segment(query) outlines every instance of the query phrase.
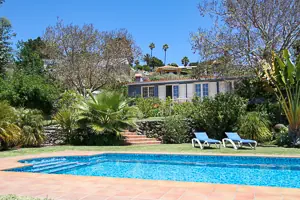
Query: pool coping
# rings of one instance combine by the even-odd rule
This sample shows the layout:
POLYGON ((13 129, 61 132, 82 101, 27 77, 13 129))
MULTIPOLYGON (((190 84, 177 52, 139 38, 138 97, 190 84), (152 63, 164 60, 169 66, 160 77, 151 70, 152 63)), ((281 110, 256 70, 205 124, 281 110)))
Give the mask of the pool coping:
MULTIPOLYGON (((277 187, 259 186, 255 186, 231 184, 220 184, 193 182, 168 181, 160 180, 147 180, 141 179, 119 178, 104 177, 86 176, 78 176, 59 174, 46 174, 22 172, 0 171, 0 188, 1 186, 1 178, 8 179, 10 178, 18 182, 20 178, 24 183, 24 178, 30 182, 31 181, 38 182, 45 179, 54 180, 54 179, 65 180, 72 182, 77 180, 90 182, 90 180, 98 182, 106 182, 113 185, 117 183, 120 184, 134 184, 138 183, 150 186, 156 185, 161 186, 165 186, 165 185, 176 188, 181 188, 183 187, 188 189, 202 187, 225 188, 234 188, 233 191, 245 190, 250 191, 253 193, 264 191, 270 195, 269 191, 273 191, 271 195, 274 195, 275 191, 277 192, 276 195, 279 195, 283 200, 283 196, 291 194, 295 194, 297 198, 300 197, 296 195, 300 194, 300 188, 287 188, 277 187)), ((63 151, 47 153, 26 155, 22 156, 8 157, 0 158, 0 170, 4 170, 14 168, 23 167, 31 164, 20 163, 19 160, 33 159, 38 158, 56 157, 77 156, 90 156, 103 154, 108 153, 137 154, 153 154, 178 155, 194 155, 199 156, 203 155, 208 156, 238 156, 242 157, 246 156, 253 157, 271 157, 294 158, 300 158, 300 155, 287 155, 264 155, 260 154, 256 155, 246 154, 219 154, 197 153, 176 153, 154 152, 145 152, 104 151, 72 151, 63 151)), ((13 191, 15 195, 20 193, 17 189, 13 191)), ((11 191, 11 187, 6 189, 11 191)), ((6 190, 5 186, 3 189, 6 190)))

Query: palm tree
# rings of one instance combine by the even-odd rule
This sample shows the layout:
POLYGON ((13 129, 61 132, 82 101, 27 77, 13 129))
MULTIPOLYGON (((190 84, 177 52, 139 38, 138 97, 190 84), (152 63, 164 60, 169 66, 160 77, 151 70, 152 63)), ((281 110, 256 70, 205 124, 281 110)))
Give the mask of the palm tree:
POLYGON ((13 145, 15 145, 19 142, 21 135, 21 129, 14 123, 13 122, 17 115, 15 109, 5 102, 0 102, 0 111, 1 109, 0 116, 0 149, 6 149, 13 145))
POLYGON ((143 61, 145 61, 148 66, 150 65, 151 60, 151 56, 148 54, 146 54, 145 56, 144 54, 143 61))
POLYGON ((139 60, 135 60, 134 64, 135 62, 135 65, 139 65, 140 64, 139 60))
POLYGON ((78 106, 79 110, 79 123, 91 129, 97 133, 112 132, 118 133, 122 131, 130 126, 134 126, 134 119, 137 114, 137 108, 133 106, 129 107, 126 99, 122 93, 116 92, 106 91, 101 93, 94 97, 89 91, 90 99, 84 101, 78 106))
POLYGON ((29 147, 30 146, 37 147, 41 145, 44 142, 45 138, 43 127, 43 124, 44 118, 40 110, 34 110, 21 108, 19 109, 18 110, 18 117, 17 124, 22 130, 22 135, 21 139, 22 145, 29 147))
POLYGON ((151 59, 152 57, 152 52, 155 47, 155 44, 153 43, 152 42, 149 46, 149 47, 151 51, 151 59))
POLYGON ((184 66, 187 66, 190 61, 189 61, 188 57, 184 56, 186 57, 183 57, 183 59, 181 61, 184 66))
POLYGON ((164 63, 166 66, 166 53, 169 47, 168 44, 164 44, 163 47, 164 52, 165 50, 165 56, 164 63))

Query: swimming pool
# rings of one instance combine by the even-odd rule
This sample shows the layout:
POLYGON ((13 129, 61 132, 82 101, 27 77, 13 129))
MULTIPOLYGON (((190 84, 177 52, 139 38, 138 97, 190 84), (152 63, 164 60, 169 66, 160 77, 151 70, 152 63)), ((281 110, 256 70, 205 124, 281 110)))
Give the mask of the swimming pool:
POLYGON ((178 155, 156 154, 132 154, 110 153, 106 153, 92 156, 79 156, 61 157, 41 158, 19 161, 32 165, 19 168, 10 169, 5 171, 25 172, 55 174, 65 174, 83 176, 98 176, 105 177, 128 178, 146 179, 155 180, 164 180, 198 182, 229 184, 282 187, 295 188, 300 188, 300 158, 265 157, 229 156, 193 155, 178 155))

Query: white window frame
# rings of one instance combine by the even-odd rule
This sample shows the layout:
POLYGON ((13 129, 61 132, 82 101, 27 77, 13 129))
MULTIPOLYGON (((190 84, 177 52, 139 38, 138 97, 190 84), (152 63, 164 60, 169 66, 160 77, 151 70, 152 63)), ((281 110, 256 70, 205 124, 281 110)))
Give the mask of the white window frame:
POLYGON ((147 98, 155 97, 155 87, 153 86, 142 86, 141 89, 141 95, 143 98, 147 98), (150 92, 149 88, 153 88, 153 96, 149 96, 150 93, 149 90, 150 92), (147 88, 147 96, 145 97, 144 96, 144 88, 147 88))
POLYGON ((209 97, 209 83, 203 83, 202 86, 202 97, 204 98, 205 97, 209 97), (204 85, 207 85, 207 96, 204 96, 204 85))
POLYGON ((203 95, 202 94, 203 90, 202 85, 202 83, 195 83, 194 86, 194 96, 196 96, 202 98, 203 95), (200 96, 197 95, 196 86, 199 85, 200 85, 200 96))

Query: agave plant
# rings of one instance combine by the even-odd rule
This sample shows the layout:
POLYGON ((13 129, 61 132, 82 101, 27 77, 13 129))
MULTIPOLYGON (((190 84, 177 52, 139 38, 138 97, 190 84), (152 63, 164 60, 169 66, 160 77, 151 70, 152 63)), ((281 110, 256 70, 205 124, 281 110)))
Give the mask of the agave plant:
POLYGON ((22 145, 27 146, 31 146, 35 147, 39 146, 44 142, 45 138, 43 127, 43 121, 44 119, 42 113, 38 110, 20 108, 19 110, 18 108, 18 118, 17 122, 18 126, 22 129, 22 134, 21 139, 22 145))
POLYGON ((281 57, 274 54, 273 59, 273 63, 270 67, 266 62, 263 63, 264 71, 264 77, 275 90, 277 98, 281 105, 289 123, 289 135, 292 139, 294 144, 300 142, 300 55, 298 58, 295 65, 291 59, 288 50, 284 50, 281 57))
POLYGON ((21 136, 21 130, 14 122, 15 117, 16 119, 16 113, 15 109, 5 102, 0 102, 0 111, 1 109, 0 116, 0 149, 6 149, 11 146, 18 144, 19 141, 21 136))
POLYGON ((93 129, 96 133, 102 133, 106 131, 119 133, 130 126, 135 126, 134 120, 137 112, 137 108, 132 106, 130 108, 126 99, 122 94, 117 92, 106 91, 94 96, 89 92, 89 96, 90 98, 84 101, 78 106, 79 112, 79 124, 83 125, 93 129))

